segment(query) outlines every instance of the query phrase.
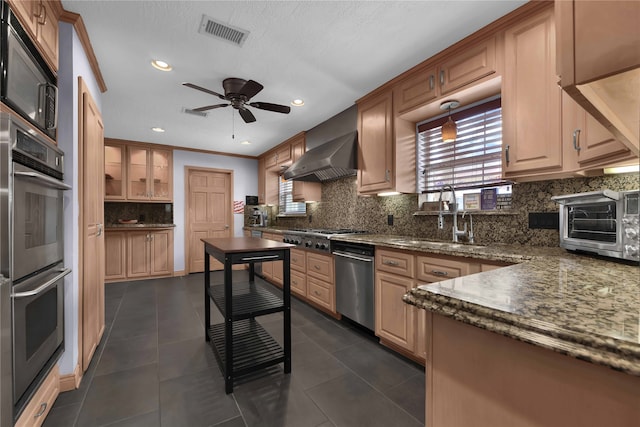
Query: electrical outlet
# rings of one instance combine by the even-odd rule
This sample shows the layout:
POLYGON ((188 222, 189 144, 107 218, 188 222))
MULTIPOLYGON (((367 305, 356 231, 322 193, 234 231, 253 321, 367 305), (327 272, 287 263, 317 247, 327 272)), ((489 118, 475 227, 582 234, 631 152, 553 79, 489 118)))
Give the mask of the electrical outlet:
POLYGON ((394 217, 391 213, 390 215, 387 215, 387 224, 391 226, 393 226, 394 222, 394 217))
POLYGON ((559 230, 559 216, 558 212, 529 212, 528 218, 529 224, 529 229, 544 229, 559 230))

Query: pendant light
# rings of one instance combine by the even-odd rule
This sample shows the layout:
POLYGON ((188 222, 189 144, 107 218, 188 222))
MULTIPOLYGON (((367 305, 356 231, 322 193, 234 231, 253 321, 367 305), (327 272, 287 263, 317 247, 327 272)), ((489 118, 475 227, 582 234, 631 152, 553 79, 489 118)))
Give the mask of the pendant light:
POLYGON ((456 124, 452 119, 450 114, 452 109, 456 108, 461 104, 457 101, 453 100, 449 100, 441 103, 440 108, 442 110, 447 110, 449 114, 448 120, 442 125, 442 138, 443 142, 452 142, 456 140, 457 134, 457 128, 456 124))

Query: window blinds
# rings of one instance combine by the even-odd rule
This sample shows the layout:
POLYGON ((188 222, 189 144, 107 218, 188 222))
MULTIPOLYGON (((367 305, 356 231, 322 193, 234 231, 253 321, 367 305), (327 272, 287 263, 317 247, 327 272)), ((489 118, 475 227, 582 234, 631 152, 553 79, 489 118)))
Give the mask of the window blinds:
POLYGON ((419 192, 439 191, 444 184, 450 184, 457 189, 472 188, 501 184, 505 182, 502 177, 502 123, 500 98, 452 115, 457 124, 457 139, 453 142, 442 142, 441 127, 447 117, 423 124, 418 127, 418 144, 417 151, 419 192))
POLYGON ((293 185, 293 180, 285 180, 283 176, 280 176, 279 181, 279 215, 302 215, 306 214, 306 205, 302 202, 294 202, 292 197, 293 185))

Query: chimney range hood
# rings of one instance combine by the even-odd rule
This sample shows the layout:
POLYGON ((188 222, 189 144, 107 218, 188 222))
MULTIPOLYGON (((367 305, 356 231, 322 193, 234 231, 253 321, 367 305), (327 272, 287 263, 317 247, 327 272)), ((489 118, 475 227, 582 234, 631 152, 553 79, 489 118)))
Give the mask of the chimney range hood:
POLYGON ((334 139, 308 151, 298 160, 289 167, 284 173, 284 178, 298 181, 317 182, 322 182, 329 181, 349 176, 355 176, 357 172, 357 131, 353 131, 334 139))

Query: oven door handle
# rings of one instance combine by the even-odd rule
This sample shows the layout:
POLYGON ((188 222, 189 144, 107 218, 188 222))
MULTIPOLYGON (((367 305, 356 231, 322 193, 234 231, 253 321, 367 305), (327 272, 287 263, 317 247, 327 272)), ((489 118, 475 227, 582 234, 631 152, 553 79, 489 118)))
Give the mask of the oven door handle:
POLYGON ((56 276, 37 288, 29 291, 14 293, 12 294, 12 298, 16 299, 21 298, 34 296, 39 294, 47 290, 53 286, 57 281, 71 273, 71 269, 67 268, 65 269, 59 269, 60 274, 56 275, 56 276))
POLYGON ((367 262, 373 262, 373 258, 365 258, 357 256, 347 253, 339 251, 334 251, 333 254, 334 255, 342 257, 360 261, 367 262))
POLYGON ((28 171, 14 171, 14 175, 30 178, 36 179, 43 182, 52 187, 62 190, 70 190, 72 187, 56 179, 43 174, 36 172, 28 171))

